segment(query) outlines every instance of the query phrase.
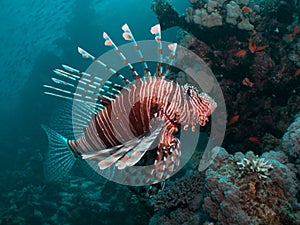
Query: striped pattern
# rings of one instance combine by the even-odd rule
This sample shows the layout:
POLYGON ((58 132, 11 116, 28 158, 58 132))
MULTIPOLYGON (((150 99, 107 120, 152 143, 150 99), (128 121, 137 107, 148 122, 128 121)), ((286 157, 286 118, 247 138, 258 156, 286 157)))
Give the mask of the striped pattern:
MULTIPOLYGON (((167 134, 173 126, 177 127, 181 125, 175 121, 176 117, 176 113, 180 113, 180 109, 189 107, 188 105, 184 107, 185 104, 189 104, 184 99, 184 92, 179 85, 165 80, 158 77, 147 77, 142 79, 138 79, 135 83, 130 84, 130 89, 126 88, 122 90, 120 95, 109 105, 97 114, 86 129, 82 138, 78 140, 69 142, 71 147, 82 154, 98 151, 119 145, 130 140, 135 137, 140 137, 146 134, 150 130, 149 125, 151 120, 156 116, 164 120, 166 125, 165 129, 167 134)), ((165 139, 163 136, 161 139, 165 139)))
POLYGON ((177 47, 176 43, 168 44, 169 54, 169 63, 164 66, 160 24, 153 26, 150 31, 154 35, 157 46, 157 62, 155 75, 152 76, 144 57, 128 25, 124 23, 122 27, 124 39, 132 43, 133 48, 144 68, 144 75, 142 79, 124 54, 107 33, 103 32, 104 44, 113 48, 115 52, 123 63, 128 69, 134 81, 132 82, 113 68, 78 46, 78 51, 82 57, 90 60, 104 68, 110 75, 115 77, 125 85, 121 85, 63 64, 63 70, 57 69, 53 71, 59 77, 51 79, 60 87, 44 85, 48 90, 44 93, 73 101, 73 130, 77 140, 62 140, 62 144, 66 142, 71 149, 74 158, 82 157, 98 173, 110 177, 115 167, 119 169, 129 171, 132 176, 128 177, 135 184, 153 182, 157 182, 167 178, 178 168, 181 154, 180 141, 175 135, 181 131, 182 126, 184 131, 190 128, 194 131, 197 124, 204 126, 209 117, 216 107, 215 101, 206 94, 198 92, 197 88, 187 85, 181 85, 166 80, 175 59, 175 54, 177 47), (148 151, 157 147, 153 168, 139 173, 133 167, 148 151))
POLYGON ((154 139, 159 135, 159 141, 157 148, 156 158, 154 162, 155 167, 149 175, 145 176, 151 179, 155 178, 158 180, 165 179, 176 170, 179 165, 181 152, 180 145, 180 141, 175 136, 180 130, 182 125, 185 130, 190 126, 194 132, 196 124, 204 125, 217 104, 207 94, 203 93, 198 94, 197 90, 191 86, 181 86, 176 83, 168 81, 159 77, 146 76, 145 78, 139 79, 130 84, 128 88, 124 88, 118 96, 108 105, 96 115, 85 130, 83 137, 77 140, 70 140, 69 145, 76 153, 86 159, 94 161, 100 169, 105 169, 114 164, 120 169, 124 169, 127 166, 132 166, 141 159, 148 149, 154 139), (164 125, 161 130, 156 129, 154 137, 152 133, 152 140, 141 141, 150 132, 152 121, 157 118, 162 121, 164 125))

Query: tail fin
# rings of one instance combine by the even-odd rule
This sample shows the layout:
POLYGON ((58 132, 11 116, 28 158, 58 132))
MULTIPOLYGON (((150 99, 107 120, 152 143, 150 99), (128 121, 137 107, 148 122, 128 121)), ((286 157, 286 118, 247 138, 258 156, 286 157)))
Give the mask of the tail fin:
POLYGON ((69 171, 70 171, 76 160, 76 158, 73 154, 73 153, 68 144, 68 140, 64 137, 53 130, 42 124, 42 128, 46 131, 49 141, 48 153, 46 158, 45 165, 45 176, 48 181, 55 181, 59 180, 67 175, 69 171))

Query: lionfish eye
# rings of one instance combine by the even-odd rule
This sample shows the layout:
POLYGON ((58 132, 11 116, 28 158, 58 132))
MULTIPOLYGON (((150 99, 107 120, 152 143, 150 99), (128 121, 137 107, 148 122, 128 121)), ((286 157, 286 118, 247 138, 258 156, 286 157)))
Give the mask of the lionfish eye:
POLYGON ((189 87, 187 90, 187 95, 190 96, 191 96, 191 89, 189 87))

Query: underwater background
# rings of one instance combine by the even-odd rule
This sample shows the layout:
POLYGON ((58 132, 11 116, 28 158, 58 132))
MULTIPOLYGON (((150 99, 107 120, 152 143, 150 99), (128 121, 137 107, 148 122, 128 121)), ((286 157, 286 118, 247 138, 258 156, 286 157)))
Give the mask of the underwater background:
POLYGON ((1 131, 0 140, 0 224, 193 224, 300 224, 300 113, 300 2, 296 0, 282 1, 274 0, 258 1, 238 0, 234 1, 216 0, 125 0, 55 0, 18 1, 0 0, 0 16, 1 22, 0 31, 1 67, 0 94, 1 131), (210 67, 218 80, 223 92, 226 104, 228 121, 223 146, 217 147, 218 155, 210 167, 205 172, 199 172, 197 163, 201 157, 201 146, 186 167, 165 183, 164 188, 154 187, 149 197, 149 188, 132 188, 109 182, 100 183, 80 173, 78 168, 60 182, 47 183, 44 178, 43 161, 47 150, 48 140, 40 124, 49 124, 62 100, 43 95, 43 84, 49 83, 55 69, 63 63, 84 69, 89 66, 89 62, 82 60, 80 55, 76 53, 78 46, 93 50, 93 54, 97 56, 108 50, 103 44, 101 35, 104 31, 115 37, 117 43, 125 43, 120 34, 123 23, 129 24, 137 40, 149 40, 153 38, 149 31, 150 27, 158 23, 162 25, 164 41, 177 42, 200 56, 210 67))

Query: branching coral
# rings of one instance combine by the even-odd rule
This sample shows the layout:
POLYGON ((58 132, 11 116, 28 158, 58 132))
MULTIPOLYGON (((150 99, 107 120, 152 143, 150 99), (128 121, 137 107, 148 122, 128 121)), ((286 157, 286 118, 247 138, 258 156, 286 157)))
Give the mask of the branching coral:
POLYGON ((255 156, 255 157, 251 159, 244 158, 240 161, 235 163, 237 164, 239 168, 238 168, 241 172, 240 176, 246 176, 255 173, 259 179, 266 179, 269 174, 270 170, 274 169, 273 168, 272 164, 269 163, 269 161, 264 159, 265 158, 260 158, 257 156, 255 156))

